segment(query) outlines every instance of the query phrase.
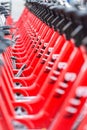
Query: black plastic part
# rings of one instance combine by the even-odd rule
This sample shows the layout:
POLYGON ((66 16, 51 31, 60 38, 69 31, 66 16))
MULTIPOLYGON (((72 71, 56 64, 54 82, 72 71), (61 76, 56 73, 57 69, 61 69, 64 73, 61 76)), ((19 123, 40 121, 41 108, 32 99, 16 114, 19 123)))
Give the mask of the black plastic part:
POLYGON ((62 19, 57 25, 56 27, 59 33, 62 34, 63 34, 63 31, 62 30, 64 27, 68 22, 66 19, 62 19))
POLYGON ((12 27, 13 26, 9 26, 5 25, 6 26, 0 26, 0 29, 7 30, 7 29, 11 29, 12 27))
POLYGON ((13 60, 17 60, 18 59, 14 56, 11 56, 12 61, 13 60))
POLYGON ((85 30, 83 26, 81 25, 77 26, 77 28, 71 33, 71 37, 75 40, 75 44, 78 48, 81 44, 82 46, 82 41, 86 35, 85 31, 83 30, 85 30))
POLYGON ((83 46, 85 46, 87 50, 87 35, 82 41, 83 46))
POLYGON ((4 35, 11 35, 10 31, 8 30, 3 30, 4 35))
POLYGON ((70 40, 71 38, 71 34, 74 30, 76 27, 75 23, 74 25, 70 20, 64 27, 62 30, 62 31, 65 35, 67 40, 70 40))

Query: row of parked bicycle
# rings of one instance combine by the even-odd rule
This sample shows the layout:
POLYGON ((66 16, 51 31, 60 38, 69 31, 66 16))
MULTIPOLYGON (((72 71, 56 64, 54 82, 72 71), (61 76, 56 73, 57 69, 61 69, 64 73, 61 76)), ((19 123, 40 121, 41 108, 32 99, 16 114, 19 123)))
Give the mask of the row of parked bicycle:
POLYGON ((43 130, 87 130, 87 101, 87 82, 86 78, 87 74, 87 16, 87 9, 85 8, 81 10, 74 6, 67 7, 51 3, 32 1, 26 1, 25 8, 19 20, 14 24, 12 23, 11 16, 8 16, 6 20, 6 25, 1 26, 0 37, 0 56, 1 60, 0 61, 0 130, 28 130, 32 129, 43 130))

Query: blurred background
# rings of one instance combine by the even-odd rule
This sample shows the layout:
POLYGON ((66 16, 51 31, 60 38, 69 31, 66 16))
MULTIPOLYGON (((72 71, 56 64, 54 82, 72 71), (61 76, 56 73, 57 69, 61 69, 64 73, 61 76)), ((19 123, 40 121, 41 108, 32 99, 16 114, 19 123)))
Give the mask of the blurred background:
POLYGON ((18 20, 18 19, 22 12, 24 8, 24 6, 25 0, 0 0, 0 2, 8 2, 8 1, 12 4, 10 5, 11 7, 11 11, 12 17, 14 20, 14 21, 18 20))
POLYGON ((21 14, 24 8, 24 5, 25 1, 23 0, 11 0, 12 6, 12 18, 15 20, 17 20, 21 14))
MULTIPOLYGON (((11 8, 12 12, 11 10, 12 17, 14 20, 14 21, 18 20, 18 19, 20 16, 24 8, 24 5, 25 1, 29 1, 28 0, 0 0, 0 2, 3 1, 2 2, 6 1, 4 2, 8 1, 11 2, 11 8)), ((86 5, 87 4, 87 0, 36 0, 36 1, 40 1, 53 2, 58 3, 56 2, 63 4, 67 3, 72 4, 86 5)), ((29 0, 30 1, 32 0, 29 0)), ((34 1, 35 1, 35 0, 34 0, 34 1)))

